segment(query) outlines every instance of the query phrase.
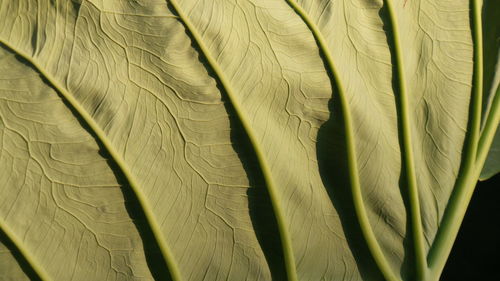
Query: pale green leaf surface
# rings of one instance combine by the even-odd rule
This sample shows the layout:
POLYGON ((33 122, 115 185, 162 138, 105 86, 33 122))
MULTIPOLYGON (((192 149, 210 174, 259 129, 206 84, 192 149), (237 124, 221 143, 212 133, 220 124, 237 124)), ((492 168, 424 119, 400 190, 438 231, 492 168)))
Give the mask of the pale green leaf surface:
MULTIPOLYGON (((379 280, 389 272, 395 279, 414 280, 419 249, 425 258, 435 238, 463 162, 473 80, 473 42, 469 0, 376 1, 282 0, 72 1, 0 1, 0 203, 0 227, 43 280, 158 280, 157 267, 165 268, 174 280, 293 280, 379 280), (145 258, 151 253, 146 241, 159 246, 162 257, 154 264, 145 258), (351 190, 355 190, 354 178, 358 176, 362 210, 353 206, 351 190), (129 208, 133 205, 146 215, 145 222, 136 221, 129 208), (147 240, 140 229, 147 228, 155 237, 147 240), (387 261, 388 270, 378 269, 381 260, 387 261), (374 242, 366 237, 367 229, 373 232, 374 242), (354 158, 356 174, 348 167, 354 158), (368 220, 364 225, 359 215, 365 213, 368 220), (380 255, 372 255, 374 247, 380 247, 380 255), (345 94, 346 105, 338 105, 345 94)), ((0 249, 0 265, 13 271, 8 275, 26 277, 9 251, 0 249)))
MULTIPOLYGON (((230 123, 215 80, 208 75, 182 25, 163 2, 138 3, 122 1, 112 3, 107 1, 93 3, 85 0, 81 5, 67 2, 57 3, 55 7, 48 2, 31 5, 26 2, 3 2, 1 42, 12 46, 11 50, 29 58, 58 91, 73 98, 76 115, 89 115, 87 122, 103 131, 97 138, 108 143, 119 159, 110 160, 124 163, 120 170, 128 170, 136 180, 132 187, 146 198, 142 205, 152 214, 152 221, 159 225, 159 234, 169 248, 164 252, 172 252, 170 270, 178 270, 184 280, 217 279, 242 280, 247 279, 270 279, 270 272, 250 220, 247 196, 249 183, 245 171, 232 145, 230 123), (37 22, 40 14, 52 15, 37 22), (12 14, 18 14, 17 20, 9 20, 12 14)), ((45 269, 53 280, 60 280, 58 274, 72 274, 60 267, 45 269)), ((273 84, 268 81, 262 85, 266 91, 272 91, 273 84)), ((97 263, 105 263, 97 257, 97 263)), ((316 58, 320 70, 320 59, 316 58)))
POLYGON ((0 210, 2 231, 13 233, 12 239, 15 245, 33 257, 37 264, 55 280, 120 280, 127 276, 132 280, 146 280, 151 279, 142 248, 142 241, 124 205, 124 199, 118 183, 105 158, 100 155, 98 146, 93 138, 81 125, 54 90, 43 81, 41 76, 3 46, 0 50, 0 128, 1 134, 0 177, 1 187, 0 210))
MULTIPOLYGON (((458 172, 466 126, 471 86, 472 68, 472 45, 468 17, 469 1, 406 1, 394 1, 404 68, 405 80, 392 74, 397 70, 392 67, 390 49, 394 53, 392 26, 387 17, 387 10, 382 10, 383 1, 299 1, 315 21, 327 42, 347 94, 352 112, 362 191, 372 228, 395 273, 404 275, 410 270, 404 258, 412 255, 412 245, 404 243, 403 239, 408 236, 407 217, 403 199, 408 193, 402 169, 398 131, 403 125, 399 123, 395 104, 400 108, 399 99, 401 83, 406 83, 415 165, 421 213, 425 235, 425 251, 429 248, 437 229, 458 172)), ((394 57, 392 63, 397 63, 394 57)))
POLYGON ((473 46, 471 34, 469 1, 407 1, 405 6, 401 3, 397 4, 398 22, 401 26, 401 48, 404 58, 406 79, 412 122, 411 128, 417 178, 425 238, 426 251, 432 243, 459 171, 463 150, 463 144, 468 121, 469 102, 471 98, 473 46))
MULTIPOLYGON (((358 152, 356 156, 359 167, 360 183, 370 221, 384 252, 388 255, 394 268, 400 267, 405 255, 402 241, 406 232, 406 212, 398 183, 401 171, 401 157, 399 148, 395 101, 391 86, 392 73, 391 58, 382 20, 379 16, 382 5, 381 1, 370 2, 366 1, 328 1, 298 1, 309 17, 315 21, 328 45, 328 50, 331 54, 346 92, 353 118, 355 146, 358 152)), ((341 138, 342 132, 337 132, 335 138, 341 138)))
POLYGON ((316 159, 316 146, 318 130, 328 116, 327 104, 331 91, 331 86, 320 59, 315 42, 307 28, 284 1, 228 1, 224 2, 202 1, 181 1, 180 8, 195 29, 189 31, 199 33, 208 51, 203 55, 212 57, 229 82, 225 90, 234 92, 233 104, 241 107, 241 120, 248 121, 257 140, 253 149, 262 148, 263 160, 270 167, 271 179, 275 184, 277 197, 276 208, 282 209, 284 224, 290 234, 297 275, 300 280, 332 280, 342 278, 360 279, 356 264, 345 239, 337 212, 333 206, 324 186, 316 159), (226 32, 220 32, 223 27, 226 32))

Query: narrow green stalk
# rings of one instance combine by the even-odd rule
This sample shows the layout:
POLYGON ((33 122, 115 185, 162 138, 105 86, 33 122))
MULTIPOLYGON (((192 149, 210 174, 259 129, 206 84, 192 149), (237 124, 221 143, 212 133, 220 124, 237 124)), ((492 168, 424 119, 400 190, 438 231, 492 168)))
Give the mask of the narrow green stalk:
POLYGON ((474 64, 473 91, 471 101, 471 121, 466 144, 463 166, 455 184, 454 189, 444 214, 437 234, 428 256, 430 269, 434 280, 438 280, 445 265, 457 235, 464 216, 469 203, 490 146, 496 129, 495 121, 498 127, 498 95, 495 96, 495 100, 490 113, 490 120, 484 129, 481 137, 482 141, 480 142, 481 115, 483 82, 483 50, 481 8, 482 1, 478 0, 472 0, 472 14, 474 49, 474 64), (480 153, 478 156, 478 147, 480 153))
POLYGON ((52 280, 49 275, 38 262, 31 254, 24 244, 17 236, 8 226, 6 222, 0 217, 0 229, 13 243, 17 249, 23 256, 24 258, 33 270, 42 281, 48 281, 52 280))
POLYGON ((37 69, 40 74, 44 76, 57 92, 67 101, 86 123, 95 134, 98 139, 121 170, 130 185, 138 200, 143 210, 150 227, 166 263, 166 265, 174 281, 182 281, 181 275, 177 264, 174 260, 173 255, 165 239, 159 224, 157 222, 154 214, 143 191, 122 157, 115 149, 113 145, 99 125, 95 122, 93 118, 79 102, 54 78, 50 74, 45 72, 41 66, 37 62, 24 52, 17 49, 0 38, 0 42, 33 65, 35 69, 37 69))
POLYGON ((273 210, 276 218, 280 236, 288 280, 293 281, 298 280, 295 261, 290 234, 287 226, 281 199, 271 171, 257 137, 253 129, 250 121, 245 114, 241 104, 229 81, 213 56, 209 50, 205 45, 202 38, 195 27, 184 13, 176 0, 170 0, 169 2, 194 39, 211 68, 217 76, 220 83, 226 92, 229 99, 253 147, 265 181, 272 204, 273 210))
POLYGON ((482 10, 482 0, 473 0, 472 14, 474 30, 473 28, 474 52, 474 73, 473 84, 474 90, 472 98, 473 107, 471 133, 471 143, 468 145, 472 145, 471 149, 472 157, 477 158, 477 152, 480 135, 481 125, 482 102, 483 88, 483 53, 482 10))
POLYGON ((355 145, 351 113, 346 94, 339 75, 330 52, 328 46, 319 29, 297 2, 293 0, 286 0, 289 4, 304 21, 312 33, 324 57, 330 73, 338 91, 340 104, 342 109, 345 126, 345 138, 347 149, 347 157, 349 172, 349 176, 352 192, 353 200, 355 211, 359 221, 361 229, 370 251, 378 267, 386 280, 391 281, 399 280, 392 270, 379 244, 370 224, 364 204, 361 190, 355 145))
POLYGON ((401 126, 403 139, 402 153, 403 157, 409 197, 411 225, 415 254, 416 276, 417 280, 424 280, 428 270, 424 242, 424 234, 421 215, 419 199, 418 187, 416 178, 414 156, 411 133, 411 123, 408 97, 401 46, 396 12, 395 11, 391 0, 385 0, 393 33, 393 41, 398 80, 399 84, 399 101, 400 105, 399 116, 401 122, 401 126))

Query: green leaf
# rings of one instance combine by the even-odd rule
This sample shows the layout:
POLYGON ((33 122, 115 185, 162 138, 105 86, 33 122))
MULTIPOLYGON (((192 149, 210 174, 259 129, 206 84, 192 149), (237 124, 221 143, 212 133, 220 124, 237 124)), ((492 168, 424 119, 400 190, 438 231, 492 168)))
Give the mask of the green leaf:
MULTIPOLYGON (((481 14, 481 1, 393 0, 378 1, 282 0, 209 0, 21 1, 0 1, 0 232, 0 279, 10 280, 312 280, 438 280, 493 139, 500 115, 500 107, 491 91, 494 77, 490 59, 498 56, 495 14, 481 14)), ((494 1, 485 1, 484 7, 498 8, 494 1)))

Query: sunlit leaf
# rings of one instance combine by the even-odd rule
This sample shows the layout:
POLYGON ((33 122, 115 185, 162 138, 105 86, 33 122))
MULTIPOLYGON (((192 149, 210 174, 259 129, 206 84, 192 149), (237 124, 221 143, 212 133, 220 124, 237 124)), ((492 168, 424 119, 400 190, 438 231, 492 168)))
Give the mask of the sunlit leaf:
MULTIPOLYGON (((495 86, 498 54, 499 4, 492 0, 484 2, 485 12, 481 13, 482 1, 392 0, 381 1, 281 0, 113 0, 65 1, 0 0, 0 263, 0 280, 90 280, 438 280, 498 126, 500 111, 495 86)), ((486 178, 498 172, 498 150, 493 146, 482 176, 486 178)))

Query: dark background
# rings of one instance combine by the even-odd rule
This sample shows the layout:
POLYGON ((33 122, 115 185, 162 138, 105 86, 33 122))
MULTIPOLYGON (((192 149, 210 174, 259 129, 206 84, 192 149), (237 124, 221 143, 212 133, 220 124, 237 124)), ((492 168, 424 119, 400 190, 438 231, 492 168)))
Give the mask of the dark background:
POLYGON ((500 280, 500 191, 500 174, 499 174, 485 182, 481 182, 477 185, 457 238, 443 273, 441 277, 441 281, 484 280, 500 280))

